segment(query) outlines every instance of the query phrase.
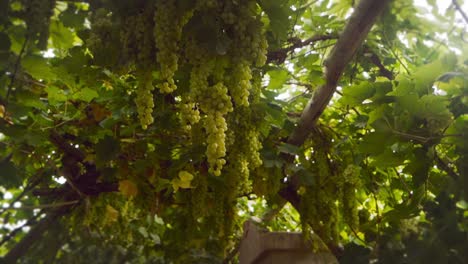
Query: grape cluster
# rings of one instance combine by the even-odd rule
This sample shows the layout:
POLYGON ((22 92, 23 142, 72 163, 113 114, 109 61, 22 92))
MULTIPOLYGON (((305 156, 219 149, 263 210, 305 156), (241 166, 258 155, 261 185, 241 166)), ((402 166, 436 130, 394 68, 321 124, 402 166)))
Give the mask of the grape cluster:
POLYGON ((201 217, 204 217, 207 213, 207 201, 208 187, 208 183, 207 178, 200 175, 196 175, 195 179, 193 181, 195 188, 191 189, 191 200, 190 198, 191 206, 191 211, 193 219, 197 219, 201 217))
POLYGON ((210 87, 203 87, 206 89, 202 89, 195 91, 195 98, 197 98, 200 105, 202 111, 206 113, 218 113, 224 115, 233 110, 233 106, 231 101, 231 97, 228 94, 228 89, 220 82, 210 87))
POLYGON ((248 106, 249 104, 248 97, 249 99, 249 91, 251 87, 250 81, 252 77, 251 71, 248 62, 244 60, 241 60, 233 65, 231 75, 226 77, 229 84, 229 90, 232 97, 237 107, 238 106, 248 106))
POLYGON ((224 22, 232 28, 234 33, 233 36, 235 51, 238 57, 246 59, 254 65, 260 67, 264 65, 267 58, 266 56, 268 45, 265 35, 262 31, 262 22, 258 19, 256 19, 256 1, 249 0, 236 4, 238 5, 230 4, 226 4, 222 13, 221 16, 224 22))
POLYGON ((145 69, 149 68, 152 64, 153 58, 154 41, 152 32, 153 24, 151 13, 147 12, 144 12, 136 16, 136 22, 134 30, 135 38, 137 45, 137 52, 136 57, 137 67, 145 69))
POLYGON ((136 93, 137 95, 136 102, 138 114, 141 125, 143 129, 145 129, 154 122, 152 114, 154 106, 154 104, 152 92, 154 88, 152 84, 152 80, 151 71, 147 72, 138 77, 139 81, 136 93))
MULTIPOLYGON (((260 50, 266 49, 266 45, 255 44, 257 40, 265 40, 257 15, 256 1, 248 0, 235 2, 226 0, 221 6, 217 1, 209 0, 198 0, 194 7, 193 14, 198 15, 208 13, 221 16, 220 24, 215 25, 233 42, 226 47, 227 56, 221 55, 202 42, 196 32, 185 35, 167 44, 157 44, 168 39, 168 32, 157 32, 158 24, 157 19, 155 28, 156 44, 159 48, 158 59, 160 63, 164 60, 163 54, 178 54, 179 57, 174 57, 165 64, 172 65, 184 63, 191 69, 189 91, 181 94, 180 117, 184 129, 189 130, 200 120, 206 134, 206 155, 209 166, 209 172, 214 175, 221 175, 222 170, 229 159, 230 164, 226 173, 235 175, 240 179, 232 183, 249 182, 249 170, 258 167, 261 163, 259 152, 261 145, 256 127, 252 123, 250 104, 250 100, 253 79, 252 69, 255 65, 260 50), (227 160, 228 146, 237 146, 230 151, 227 160), (174 51, 182 48, 180 53, 174 51), (255 47, 249 47, 253 42, 255 47), (236 153, 235 149, 241 150, 236 153)), ((169 77, 178 66, 168 70, 161 67, 161 75, 165 80, 160 86, 168 91, 173 88, 169 77)), ((258 100, 260 90, 256 85, 255 100, 258 100)), ((173 11, 160 16, 162 21, 164 15, 169 17, 173 20, 174 15, 167 15, 173 11)), ((163 9, 172 11, 173 7, 163 9)))
POLYGON ((233 109, 230 96, 228 95, 228 91, 224 84, 220 82, 213 85, 209 86, 208 78, 214 69, 214 60, 208 61, 192 69, 190 83, 190 97, 194 99, 205 116, 203 124, 207 135, 207 148, 206 153, 208 162, 210 166, 209 172, 217 176, 221 175, 221 171, 226 162, 224 158, 226 154, 226 149, 225 142, 227 126, 225 115, 233 109))
POLYGON ((183 27, 189 20, 191 16, 191 12, 180 13, 177 7, 177 0, 167 0, 165 1, 159 1, 154 14, 154 34, 157 50, 157 59, 159 63, 161 76, 163 83, 159 84, 158 87, 162 93, 169 93, 175 90, 177 87, 173 79, 174 75, 178 68, 179 53, 179 44, 181 37, 183 27))
POLYGON ((340 184, 342 196, 343 211, 343 215, 344 219, 350 226, 356 228, 359 224, 359 217, 358 213, 356 195, 356 190, 361 186, 360 178, 360 174, 361 168, 358 166, 353 164, 349 164, 345 169, 342 174, 342 184, 340 184))
POLYGON ((92 30, 89 37, 86 42, 88 46, 94 53, 98 52, 101 47, 105 47, 108 40, 106 36, 110 34, 112 26, 112 21, 106 9, 100 8, 95 10, 93 15, 91 18, 91 24, 92 30))
POLYGON ((209 172, 216 176, 221 176, 221 171, 226 162, 224 158, 226 154, 225 139, 225 131, 227 130, 227 126, 225 118, 223 117, 221 113, 211 113, 213 114, 208 114, 205 120, 205 127, 207 134, 207 149, 206 153, 208 162, 210 165, 209 172))
POLYGON ((195 103, 189 102, 184 102, 179 105, 181 121, 184 130, 190 131, 192 125, 197 124, 200 120, 200 113, 198 109, 196 108, 195 103))

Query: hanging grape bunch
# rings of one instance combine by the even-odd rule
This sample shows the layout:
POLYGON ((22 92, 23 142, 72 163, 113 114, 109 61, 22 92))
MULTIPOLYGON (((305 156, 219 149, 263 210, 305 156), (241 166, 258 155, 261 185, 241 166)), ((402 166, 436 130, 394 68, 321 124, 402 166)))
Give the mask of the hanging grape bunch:
MULTIPOLYGON (((244 146, 248 151, 241 163, 253 167, 260 165, 258 153, 260 146, 256 127, 245 124, 228 124, 229 117, 239 111, 247 114, 250 110, 249 98, 251 94, 253 78, 252 69, 263 65, 266 60, 267 43, 262 30, 262 25, 258 18, 256 2, 248 0, 244 1, 217 1, 199 0, 191 7, 182 6, 175 0, 158 1, 155 6, 153 31, 156 55, 156 65, 159 75, 156 86, 160 94, 175 93, 180 99, 176 105, 182 128, 188 133, 197 122, 202 125, 206 134, 206 156, 210 173, 219 177, 227 161, 226 156, 229 151, 226 145, 226 131, 232 129, 236 135, 235 127, 242 126, 249 129, 245 131, 238 131, 244 138, 247 134, 253 145, 244 146), (182 67, 190 71, 189 87, 182 92, 176 92, 177 84, 176 73, 182 67), (193 27, 192 22, 197 28, 184 31, 184 27, 193 27), (218 23, 212 23, 214 19, 218 23), (207 38, 207 34, 213 36, 207 38)), ((147 100, 152 97, 146 91, 144 96, 139 96, 137 102, 141 124, 145 128, 153 122, 150 110, 152 105, 147 100)), ((246 118, 237 118, 237 122, 251 122, 246 118)), ((141 90, 149 91, 148 87, 141 90)), ((244 156, 240 153, 234 156, 244 156)))
MULTIPOLYGON (((187 184, 190 188, 184 192, 193 206, 192 217, 212 217, 205 223, 212 223, 219 234, 229 234, 236 214, 235 201, 239 195, 250 191, 255 173, 250 173, 262 164, 259 152, 263 145, 259 136, 259 121, 255 106, 259 103, 262 76, 260 68, 266 63, 267 43, 260 18, 260 9, 255 0, 198 0, 191 2, 172 0, 117 2, 112 12, 105 12, 101 6, 91 4, 92 15, 90 35, 85 41, 94 58, 105 57, 106 49, 119 46, 117 64, 97 64, 119 70, 119 72, 134 77, 133 87, 127 92, 134 96, 140 127, 152 133, 160 133, 158 116, 165 114, 179 120, 179 127, 175 127, 179 144, 187 151, 193 146, 204 148, 200 163, 184 164, 184 169, 194 176, 187 184), (224 185, 216 186, 209 183, 208 175, 221 177, 224 185), (167 112, 154 114, 162 109, 167 112)), ((176 175, 175 182, 180 180, 176 175)))

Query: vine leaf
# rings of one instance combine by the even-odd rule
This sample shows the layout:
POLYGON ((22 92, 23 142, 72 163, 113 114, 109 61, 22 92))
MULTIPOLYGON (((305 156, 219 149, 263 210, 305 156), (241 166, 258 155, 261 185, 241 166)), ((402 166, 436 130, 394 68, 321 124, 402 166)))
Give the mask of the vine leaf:
POLYGON ((119 141, 118 142, 115 138, 108 136, 106 136, 96 144, 96 162, 99 163, 104 163, 111 160, 116 157, 120 150, 120 146, 119 141))
POLYGON ((0 161, 0 185, 5 187, 6 188, 12 188, 21 184, 21 179, 19 176, 17 168, 13 165, 13 163, 8 160, 2 160, 4 161, 0 161))
POLYGON ((40 56, 33 55, 29 55, 22 59, 21 62, 22 67, 33 77, 38 80, 52 80, 56 79, 56 75, 53 71, 51 66, 48 64, 47 59, 44 58, 40 56))
POLYGON ((178 178, 176 178, 171 181, 174 191, 177 192, 179 188, 185 189, 192 188, 191 183, 194 177, 192 174, 186 171, 180 171, 178 175, 178 178))
POLYGON ((84 101, 89 103, 91 101, 99 96, 97 92, 96 91, 89 88, 85 88, 81 90, 73 95, 74 100, 75 99, 84 101))
POLYGON ((272 34, 273 32, 274 38, 278 41, 282 41, 286 39, 288 35, 289 27, 289 18, 291 11, 286 1, 282 0, 283 1, 273 0, 263 0, 258 2, 262 8, 268 16, 270 21, 270 27, 272 34))
POLYGON ((122 180, 120 181, 119 182, 119 192, 121 192, 125 197, 130 198, 135 197, 138 193, 138 189, 136 185, 130 180, 122 180))
POLYGON ((110 205, 106 205, 106 209, 105 222, 109 224, 109 223, 116 222, 118 219, 119 213, 115 208, 110 205))

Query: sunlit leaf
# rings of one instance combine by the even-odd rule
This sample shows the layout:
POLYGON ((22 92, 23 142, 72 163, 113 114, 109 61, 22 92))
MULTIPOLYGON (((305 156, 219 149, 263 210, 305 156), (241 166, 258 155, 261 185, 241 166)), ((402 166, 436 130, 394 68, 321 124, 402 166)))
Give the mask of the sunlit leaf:
POLYGON ((130 198, 135 197, 138 193, 138 189, 136 185, 130 180, 122 180, 120 181, 119 182, 119 192, 121 192, 125 197, 130 198))

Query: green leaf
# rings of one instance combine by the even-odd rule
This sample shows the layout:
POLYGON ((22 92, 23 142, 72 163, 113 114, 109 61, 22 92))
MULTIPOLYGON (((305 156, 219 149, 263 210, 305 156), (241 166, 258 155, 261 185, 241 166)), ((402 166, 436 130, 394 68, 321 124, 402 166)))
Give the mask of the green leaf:
POLYGON ((369 114, 368 124, 372 124, 375 121, 383 117, 384 114, 386 109, 387 109, 387 105, 381 105, 371 111, 369 114))
POLYGON ((349 105, 347 106, 353 107, 361 104, 364 100, 369 98, 372 97, 375 92, 375 86, 368 82, 363 82, 357 85, 345 88, 343 92, 343 96, 340 98, 339 102, 344 105, 349 105))
POLYGON ((77 100, 81 100, 86 102, 88 103, 99 96, 99 94, 94 90, 89 88, 85 88, 81 90, 73 95, 73 99, 77 100))
POLYGON ((300 153, 300 148, 294 145, 293 145, 286 143, 282 143, 277 147, 279 151, 285 153, 293 155, 299 155, 300 153))
POLYGON ((283 86, 289 78, 289 73, 287 70, 283 69, 278 69, 276 70, 268 71, 268 74, 270 78, 268 86, 268 89, 270 89, 274 90, 283 88, 283 86))
POLYGON ((120 150, 120 145, 119 141, 112 137, 108 136, 106 136, 96 144, 96 161, 99 163, 103 163, 111 160, 115 158, 119 152, 120 150))
POLYGON ((425 183, 429 175, 429 172, 432 161, 429 159, 427 151, 421 148, 417 148, 412 151, 414 156, 410 159, 408 164, 403 171, 408 174, 412 175, 413 182, 415 186, 420 186, 425 183))
POLYGON ((55 80, 56 76, 52 69, 51 65, 48 63, 47 59, 44 58, 39 56, 33 55, 29 55, 22 59, 21 62, 22 67, 32 76, 36 79, 39 80, 55 80))
POLYGON ((11 42, 8 35, 6 33, 2 32, 0 32, 0 52, 4 51, 8 51, 10 49, 11 43, 11 42))
POLYGON ((259 4, 268 16, 270 21, 270 28, 276 40, 281 41, 285 40, 287 38, 290 25, 289 22, 289 17, 291 13, 288 3, 288 1, 284 0, 260 0, 259 4))
POLYGON ((47 86, 45 89, 48 95, 49 102, 53 105, 58 104, 56 103, 67 101, 67 97, 64 92, 64 91, 57 87, 53 86, 47 86))
POLYGON ((140 226, 138 229, 138 231, 142 236, 146 238, 148 237, 148 233, 145 227, 140 226))
POLYGON ((400 154, 392 152, 392 150, 390 149, 385 149, 385 151, 381 154, 373 158, 370 163, 373 166, 383 168, 391 167, 395 167, 403 164, 405 157, 400 154))
POLYGON ((50 38, 55 48, 63 49, 67 49, 72 48, 75 40, 75 35, 70 29, 66 27, 60 22, 56 20, 55 20, 50 23, 50 38))
POLYGON ((19 176, 19 172, 18 170, 14 164, 8 160, 3 159, 5 160, 0 161, 0 186, 2 186, 8 189, 20 186, 22 181, 20 177, 19 176))
POLYGON ((388 133, 384 132, 371 132, 373 133, 366 134, 363 138, 361 143, 359 144, 358 149, 362 152, 369 154, 379 154, 383 152, 388 144, 392 141, 392 135, 388 133))
POLYGON ((452 70, 455 64, 456 60, 451 53, 440 60, 421 66, 418 69, 413 75, 417 93, 427 93, 428 91, 432 91, 432 84, 436 81, 437 77, 441 75, 445 72, 452 70))

